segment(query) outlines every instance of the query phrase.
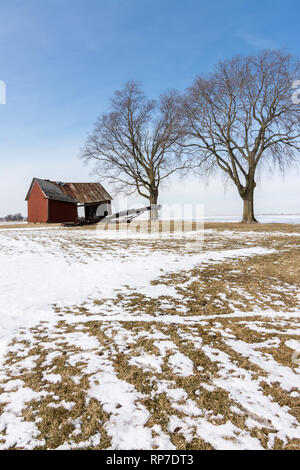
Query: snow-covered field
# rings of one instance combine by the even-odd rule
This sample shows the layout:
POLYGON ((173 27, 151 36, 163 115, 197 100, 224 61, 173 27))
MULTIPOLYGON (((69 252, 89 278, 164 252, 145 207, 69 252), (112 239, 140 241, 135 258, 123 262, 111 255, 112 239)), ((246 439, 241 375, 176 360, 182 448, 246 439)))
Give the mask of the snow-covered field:
POLYGON ((290 269, 299 248, 299 228, 291 232, 250 232, 206 230, 204 243, 187 235, 160 239, 144 235, 127 237, 97 230, 71 230, 52 227, 48 229, 0 229, 0 449, 56 448, 61 449, 94 448, 131 449, 198 449, 205 448, 228 449, 299 448, 300 439, 299 414, 300 371, 299 314, 300 293, 296 268, 290 269))

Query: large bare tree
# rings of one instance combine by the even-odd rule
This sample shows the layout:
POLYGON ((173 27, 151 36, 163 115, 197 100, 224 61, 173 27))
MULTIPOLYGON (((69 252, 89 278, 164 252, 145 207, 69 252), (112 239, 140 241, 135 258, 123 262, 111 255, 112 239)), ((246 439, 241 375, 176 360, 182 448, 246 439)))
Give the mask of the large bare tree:
POLYGON ((299 61, 277 50, 268 50, 254 56, 236 57, 231 60, 219 63, 214 73, 209 76, 201 76, 196 79, 192 87, 187 90, 184 102, 184 110, 186 127, 189 137, 189 148, 196 152, 199 163, 206 169, 221 169, 235 185, 243 202, 243 223, 256 223, 253 203, 257 169, 263 165, 270 170, 276 165, 283 170, 299 156, 300 142, 300 119, 299 106, 292 101, 293 83, 300 75, 299 61))
MULTIPOLYGON (((95 170, 101 177, 114 185, 115 189, 128 195, 136 192, 149 201, 151 205, 157 204, 160 184, 178 169, 184 169, 186 165, 181 158, 178 145, 183 137, 182 120, 178 104, 178 96, 174 91, 160 97, 158 101, 148 100, 136 82, 132 81, 127 83, 122 90, 116 91, 111 101, 111 109, 109 113, 104 113, 96 122, 94 130, 89 136, 82 151, 82 159, 95 162, 95 170)), ((151 215, 152 220, 157 218, 157 210, 152 210, 151 215)))

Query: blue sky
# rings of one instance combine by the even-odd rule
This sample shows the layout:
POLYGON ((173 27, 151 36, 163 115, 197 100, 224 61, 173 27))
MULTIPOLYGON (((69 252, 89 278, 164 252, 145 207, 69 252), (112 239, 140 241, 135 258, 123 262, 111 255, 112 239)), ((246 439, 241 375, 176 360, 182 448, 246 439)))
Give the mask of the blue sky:
MULTIPOLYGON (((78 158, 79 150, 98 115, 107 110, 110 96, 128 80, 135 79, 141 82, 149 96, 153 97, 170 88, 184 90, 198 73, 211 71, 216 62, 236 54, 256 53, 263 48, 284 48, 295 55, 299 54, 299 29, 300 2, 296 0, 251 0, 42 0, 0 0, 0 80, 5 81, 7 89, 7 104, 0 106, 0 215, 18 211, 25 213, 24 197, 32 176, 78 181, 93 180, 90 170, 78 158)), ((229 188, 225 195, 218 178, 211 180, 208 187, 196 180, 190 180, 186 186, 173 180, 161 193, 161 202, 180 201, 205 203, 209 214, 240 212, 240 202, 234 190, 229 188)), ((260 211, 300 212, 299 174, 292 171, 282 180, 276 173, 267 184, 267 189, 259 187, 257 193, 257 206, 260 211)))

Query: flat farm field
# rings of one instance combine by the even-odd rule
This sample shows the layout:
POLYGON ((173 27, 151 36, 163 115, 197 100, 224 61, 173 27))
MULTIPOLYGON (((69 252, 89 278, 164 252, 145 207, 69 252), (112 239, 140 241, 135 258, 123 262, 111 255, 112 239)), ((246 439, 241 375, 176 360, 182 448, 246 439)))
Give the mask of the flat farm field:
POLYGON ((0 449, 300 449, 300 225, 274 224, 248 226, 226 223, 206 224, 204 230, 180 232, 175 223, 172 232, 152 233, 132 227, 115 230, 100 228, 65 229, 57 226, 25 227, 1 227, 0 236, 0 449))

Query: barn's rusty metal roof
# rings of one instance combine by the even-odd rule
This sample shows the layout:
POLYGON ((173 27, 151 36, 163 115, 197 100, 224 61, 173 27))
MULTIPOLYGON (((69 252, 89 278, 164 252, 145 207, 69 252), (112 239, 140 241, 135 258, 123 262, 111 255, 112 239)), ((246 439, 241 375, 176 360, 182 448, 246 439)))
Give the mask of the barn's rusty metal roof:
POLYGON ((59 201, 80 204, 87 204, 98 203, 112 200, 112 198, 100 183, 72 183, 56 182, 37 178, 33 178, 32 182, 25 200, 28 200, 35 183, 39 185, 46 198, 59 201))
POLYGON ((61 188, 65 195, 72 197, 80 203, 85 204, 108 201, 112 200, 112 197, 110 195, 103 187, 100 183, 64 183, 61 188))

